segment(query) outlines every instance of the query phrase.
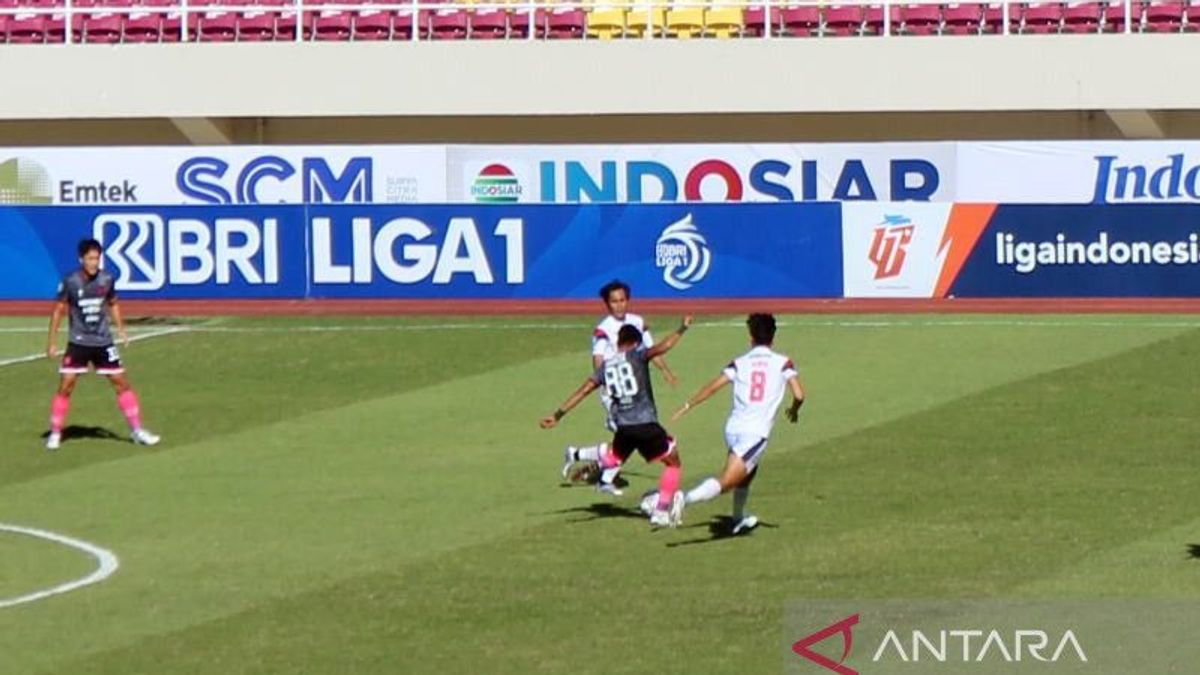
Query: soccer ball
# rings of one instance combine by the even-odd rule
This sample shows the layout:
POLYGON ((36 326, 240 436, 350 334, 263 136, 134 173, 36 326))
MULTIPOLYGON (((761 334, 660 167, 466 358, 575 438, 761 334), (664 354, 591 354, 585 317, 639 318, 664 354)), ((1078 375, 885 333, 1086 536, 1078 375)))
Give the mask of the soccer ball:
POLYGON ((644 514, 648 516, 652 515, 657 506, 658 498, 659 494, 658 490, 651 490, 644 494, 640 502, 639 507, 644 514))
POLYGON ((592 483, 598 481, 601 472, 598 462, 591 461, 582 463, 574 467, 570 475, 571 482, 592 483))

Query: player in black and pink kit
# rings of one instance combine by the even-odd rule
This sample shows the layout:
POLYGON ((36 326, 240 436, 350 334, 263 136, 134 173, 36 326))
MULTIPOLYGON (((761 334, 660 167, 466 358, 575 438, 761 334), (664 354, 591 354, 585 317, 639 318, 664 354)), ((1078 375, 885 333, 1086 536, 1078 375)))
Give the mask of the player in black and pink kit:
POLYGON ((59 369, 60 383, 52 403, 47 448, 54 451, 60 447, 63 429, 70 406, 70 401, 78 376, 87 373, 92 365, 96 373, 108 377, 116 392, 118 405, 130 425, 133 442, 144 445, 156 445, 161 439, 141 426, 139 399, 129 384, 112 336, 110 317, 123 344, 127 344, 128 340, 114 287, 114 277, 99 267, 102 250, 101 244, 92 238, 79 242, 80 268, 65 277, 60 284, 50 324, 47 352, 48 358, 55 359, 58 353, 57 336, 63 316, 69 316, 69 335, 68 344, 59 369))
POLYGON ((607 471, 618 466, 636 451, 648 462, 662 462, 664 466, 660 479, 657 504, 651 512, 651 524, 656 527, 679 525, 685 498, 678 490, 681 474, 681 463, 675 441, 660 424, 649 371, 650 362, 673 348, 692 324, 691 315, 684 318, 679 328, 659 343, 649 348, 644 347, 642 332, 632 324, 621 327, 618 334, 617 350, 603 361, 591 376, 551 415, 540 421, 542 429, 551 429, 570 411, 594 391, 603 387, 611 398, 610 414, 615 424, 612 451, 601 465, 607 471))

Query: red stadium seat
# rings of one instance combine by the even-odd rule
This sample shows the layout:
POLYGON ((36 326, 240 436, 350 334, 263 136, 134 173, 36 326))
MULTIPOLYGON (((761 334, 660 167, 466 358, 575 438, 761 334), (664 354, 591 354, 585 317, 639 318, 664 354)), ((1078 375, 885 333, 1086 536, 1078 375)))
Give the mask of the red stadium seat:
POLYGON ((1200 32, 1200 4, 1192 4, 1187 7, 1185 13, 1186 24, 1183 29, 1188 32, 1200 32))
POLYGON ((121 42, 123 35, 124 22, 125 14, 106 13, 104 14, 95 14, 81 17, 80 21, 82 28, 82 41, 88 43, 111 44, 121 42))
POLYGON ((263 9, 254 9, 236 14, 237 34, 239 40, 255 42, 262 41, 271 41, 276 39, 276 26, 278 18, 278 13, 263 9))
POLYGON ((1063 12, 1063 27, 1065 32, 1076 33, 1092 33, 1100 31, 1102 20, 1103 4, 1094 2, 1066 6, 1063 12))
MULTIPOLYGON (((864 10, 864 17, 862 33, 866 35, 882 35, 884 27, 884 10, 882 6, 873 5, 867 6, 864 10)), ((891 6, 891 30, 894 35, 897 32, 900 25, 898 6, 891 6)))
POLYGON ((1023 6, 1021 10, 1021 19, 1022 33, 1035 34, 1058 33, 1062 25, 1063 19, 1063 8, 1061 4, 1054 3, 1023 6))
POLYGON ((1183 27, 1185 12, 1185 6, 1183 2, 1166 2, 1150 4, 1145 8, 1143 30, 1147 32, 1181 32, 1183 27))
MULTIPOLYGON (((821 17, 819 7, 813 5, 786 7, 778 11, 778 19, 772 23, 777 26, 781 25, 779 32, 785 35, 796 37, 805 37, 819 35, 821 28, 821 17)), ((749 18, 747 18, 747 25, 750 25, 749 18)))
POLYGON ((470 15, 470 36, 474 39, 502 39, 508 35, 508 14, 505 8, 497 7, 475 9, 470 15))
POLYGON ((469 33, 470 23, 469 13, 462 9, 445 9, 433 11, 429 21, 429 28, 431 37, 436 40, 456 40, 465 39, 469 33))
POLYGON ((353 18, 351 13, 339 10, 316 11, 314 19, 315 31, 315 39, 319 41, 347 41, 351 38, 353 18))
MULTIPOLYGON (((524 38, 529 36, 530 13, 525 9, 516 6, 509 15, 510 37, 517 38, 524 38)), ((534 11, 535 38, 544 38, 547 31, 549 14, 548 10, 538 6, 534 11)))
POLYGON ((393 39, 393 25, 395 17, 393 11, 385 9, 364 8, 356 12, 352 18, 352 39, 356 41, 376 41, 393 39))
POLYGON ((583 37, 586 30, 586 12, 581 9, 551 9, 547 18, 547 36, 551 39, 579 39, 583 37))
POLYGON ((20 14, 13 16, 9 23, 8 30, 8 42, 16 44, 25 44, 44 43, 46 39, 46 28, 47 16, 42 14, 20 14))
MULTIPOLYGON (((767 28, 766 8, 762 5, 750 5, 744 11, 744 35, 752 37, 761 37, 767 28)), ((792 8, 781 8, 777 6, 772 6, 769 24, 773 35, 782 33, 781 22, 782 13, 792 8)), ((819 12, 818 14, 818 25, 819 23, 819 12)))
POLYGON ((954 35, 975 35, 981 33, 984 8, 982 4, 970 3, 946 5, 943 9, 943 33, 954 35))
POLYGON ((163 15, 143 12, 135 12, 125 17, 124 30, 124 41, 129 42, 140 43, 157 42, 161 40, 163 15))
POLYGON ((857 35, 861 32, 864 19, 863 6, 833 6, 825 9, 824 33, 838 36, 846 36, 857 35))
MULTIPOLYGON (((1111 2, 1102 9, 1102 31, 1110 33, 1121 33, 1125 31, 1125 11, 1123 3, 1117 2, 1111 2)), ((1140 25, 1142 8, 1141 3, 1135 1, 1130 8, 1132 25, 1135 29, 1140 25)))
MULTIPOLYGON (((1003 14, 1004 10, 1002 5, 988 5, 984 8, 983 23, 983 32, 990 33, 1003 33, 1003 14)), ((1009 32, 1015 34, 1020 32, 1021 22, 1021 9, 1019 5, 1013 4, 1009 4, 1009 32)))
MULTIPOLYGON (((902 5, 898 7, 898 21, 894 21, 893 32, 901 31, 905 34, 914 35, 935 35, 939 32, 942 22, 942 7, 937 5, 929 4, 919 5, 902 5)), ((978 13, 974 24, 978 25, 978 13)))

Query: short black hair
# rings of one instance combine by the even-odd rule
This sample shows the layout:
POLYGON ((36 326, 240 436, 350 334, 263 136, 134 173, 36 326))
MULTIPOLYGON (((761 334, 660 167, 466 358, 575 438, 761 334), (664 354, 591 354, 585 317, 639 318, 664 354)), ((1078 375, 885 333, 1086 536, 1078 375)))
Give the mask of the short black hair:
POLYGON ((103 246, 99 241, 93 238, 80 240, 78 244, 78 256, 81 258, 92 251, 99 253, 103 253, 103 246))
POLYGON ((747 324, 752 339, 752 343, 756 346, 762 346, 769 345, 773 343, 776 330, 776 321, 773 315, 764 313, 750 314, 747 320, 747 324))
POLYGON ((627 298, 631 297, 631 290, 628 284, 620 280, 615 279, 603 285, 599 291, 599 297, 607 303, 610 294, 616 290, 623 290, 625 293, 627 298))
POLYGON ((635 326, 627 324, 621 327, 618 333, 618 346, 641 344, 643 339, 642 332, 635 326))

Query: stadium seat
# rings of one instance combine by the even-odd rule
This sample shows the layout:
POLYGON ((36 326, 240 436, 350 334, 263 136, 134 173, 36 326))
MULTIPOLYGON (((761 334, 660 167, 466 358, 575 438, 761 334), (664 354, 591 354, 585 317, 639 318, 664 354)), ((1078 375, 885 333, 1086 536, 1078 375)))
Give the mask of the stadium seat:
POLYGON ((46 42, 46 27, 47 17, 43 14, 17 14, 9 21, 8 32, 8 42, 15 44, 33 44, 46 42))
MULTIPOLYGON (((984 7, 982 28, 984 33, 999 34, 1004 31, 1003 14, 1004 10, 1002 5, 988 5, 984 7)), ((1016 34, 1020 32, 1021 24, 1021 10, 1019 5, 1009 4, 1009 33, 1016 34)))
POLYGON ((668 36, 680 39, 688 39, 702 36, 704 29, 704 15, 705 9, 698 0, 679 0, 668 8, 666 15, 666 28, 668 36))
POLYGON ((943 9, 943 33, 953 35, 978 35, 982 30, 982 22, 984 9, 983 5, 973 3, 947 4, 943 9))
POLYGON ((427 20, 421 22, 422 37, 426 35, 436 40, 456 40, 467 39, 470 27, 470 18, 467 10, 455 8, 428 10, 421 12, 427 15, 427 20))
POLYGON ((821 16, 819 7, 814 5, 785 7, 779 11, 779 21, 781 34, 794 37, 805 37, 819 35, 821 30, 821 16))
POLYGON ((163 15, 147 12, 135 12, 126 16, 124 24, 124 41, 135 43, 157 42, 161 40, 163 15))
MULTIPOLYGON (((276 40, 295 40, 297 27, 297 13, 284 11, 280 13, 276 23, 276 40)), ((301 18, 302 26, 301 38, 306 40, 312 39, 315 28, 315 19, 312 12, 304 12, 301 18)))
POLYGON ((470 38, 475 39, 502 39, 508 36, 508 13, 507 8, 498 5, 499 0, 484 0, 482 7, 475 8, 469 15, 470 23, 470 38))
POLYGON ((1184 30, 1188 32, 1200 32, 1200 4, 1192 4, 1187 7, 1185 11, 1185 23, 1184 30))
POLYGON ((1070 5, 1063 10, 1063 31, 1071 33, 1093 33, 1100 32, 1103 7, 1100 3, 1092 2, 1070 5))
POLYGON ((1037 34, 1058 33, 1063 24, 1063 8, 1061 4, 1055 3, 1024 5, 1020 11, 1021 17, 1021 32, 1025 34, 1037 34))
POLYGON ((118 43, 122 41, 124 30, 124 15, 113 13, 102 13, 78 17, 78 22, 81 26, 80 36, 83 42, 89 43, 106 44, 118 43))
MULTIPOLYGON (((883 35, 885 23, 884 18, 884 11, 883 6, 873 5, 864 8, 864 20, 862 30, 862 34, 867 35, 883 35)), ((894 5, 891 8, 890 31, 896 35, 901 24, 899 17, 899 7, 894 5)))
MULTIPOLYGON (((512 7, 509 13, 509 33, 511 38, 525 38, 529 36, 530 22, 530 13, 527 5, 522 7, 519 0, 512 0, 512 7)), ((549 11, 544 7, 538 6, 533 10, 534 38, 544 38, 547 32, 549 11)))
POLYGON ((1143 28, 1144 32, 1179 32, 1183 30, 1185 11, 1185 6, 1183 2, 1166 2, 1150 4, 1145 8, 1143 28))
POLYGON ((236 14, 237 28, 237 36, 239 40, 253 42, 276 40, 276 27, 277 13, 261 9, 253 9, 236 14))
POLYGON ((612 2, 608 0, 597 0, 589 7, 588 16, 588 36, 604 40, 611 39, 624 36, 626 30, 627 6, 624 2, 612 2))
POLYGON ((839 36, 849 36, 861 34, 864 19, 863 7, 859 5, 849 6, 831 6, 824 10, 824 34, 839 36))
MULTIPOLYGON (((1102 11, 1102 31, 1109 33, 1121 33, 1125 31, 1125 10, 1122 2, 1111 2, 1106 5, 1102 11)), ((1131 7, 1131 21, 1132 25, 1135 29, 1140 25, 1141 9, 1140 3, 1134 3, 1131 7)))
MULTIPOLYGON (((893 31, 909 35, 937 35, 942 25, 942 7, 931 4, 922 4, 920 5, 902 5, 898 7, 898 21, 894 21, 893 31)), ((977 12, 975 23, 977 27, 979 14, 977 12)))
POLYGON ((587 15, 584 10, 567 7, 562 8, 556 8, 548 10, 546 36, 552 39, 578 39, 584 36, 587 26, 587 15))
POLYGON ((667 4, 665 0, 637 0, 630 8, 628 16, 628 31, 632 37, 642 37, 648 33, 654 36, 661 36, 665 28, 667 4))
POLYGON ((722 0, 716 0, 712 6, 708 8, 705 17, 705 35, 724 39, 741 35, 744 31, 745 23, 743 9, 739 6, 720 4, 722 0))

